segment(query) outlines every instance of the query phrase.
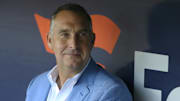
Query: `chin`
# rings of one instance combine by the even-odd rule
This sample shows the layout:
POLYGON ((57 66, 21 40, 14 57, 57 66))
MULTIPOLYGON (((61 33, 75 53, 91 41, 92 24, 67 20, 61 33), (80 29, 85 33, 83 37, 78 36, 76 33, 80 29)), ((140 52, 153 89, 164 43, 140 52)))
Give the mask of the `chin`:
POLYGON ((75 71, 73 72, 77 71, 75 72, 80 71, 81 71, 82 67, 79 65, 70 65, 66 67, 70 68, 68 69, 75 71))
POLYGON ((70 66, 68 67, 80 67, 81 66, 80 63, 73 63, 68 65, 70 66))
POLYGON ((77 69, 82 68, 83 64, 82 61, 68 61, 65 63, 67 67, 74 69, 77 69))

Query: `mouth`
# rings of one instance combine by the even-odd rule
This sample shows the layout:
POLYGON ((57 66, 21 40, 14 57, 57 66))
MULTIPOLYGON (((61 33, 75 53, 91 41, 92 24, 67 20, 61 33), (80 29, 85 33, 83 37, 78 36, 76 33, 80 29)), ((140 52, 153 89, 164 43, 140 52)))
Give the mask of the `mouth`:
POLYGON ((80 51, 76 51, 72 50, 70 51, 66 51, 65 50, 64 55, 76 56, 80 56, 81 54, 81 52, 80 51))
POLYGON ((80 54, 76 54, 72 53, 70 54, 64 54, 67 55, 76 56, 80 56, 80 54))
POLYGON ((81 56, 81 54, 79 53, 66 53, 63 55, 74 56, 81 56))

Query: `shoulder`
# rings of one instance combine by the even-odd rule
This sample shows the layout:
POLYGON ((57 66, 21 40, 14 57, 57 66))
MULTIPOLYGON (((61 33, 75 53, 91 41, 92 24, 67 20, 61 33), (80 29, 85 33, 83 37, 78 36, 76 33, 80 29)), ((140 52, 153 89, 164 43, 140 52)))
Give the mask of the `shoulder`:
POLYGON ((36 82, 42 82, 48 80, 47 73, 48 75, 49 71, 45 71, 47 72, 44 72, 40 74, 34 78, 32 79, 36 82))
POLYGON ((100 86, 98 85, 103 86, 101 85, 105 86, 120 85, 124 85, 124 82, 119 78, 108 72, 102 68, 100 67, 96 67, 99 69, 96 75, 94 83, 95 85, 100 86))
POLYGON ((42 73, 32 79, 29 84, 27 90, 27 92, 31 92, 35 90, 37 90, 43 87, 44 86, 48 86, 49 84, 49 82, 47 76, 48 72, 43 72, 45 73, 42 73))
POLYGON ((48 78, 47 75, 49 71, 42 73, 35 77, 30 81, 29 86, 30 87, 33 85, 37 85, 34 87, 38 87, 37 86, 48 82, 48 78))
POLYGON ((89 83, 92 84, 96 87, 103 88, 108 88, 114 86, 121 86, 122 88, 126 88, 126 86, 123 81, 119 78, 108 72, 99 65, 92 59, 90 63, 86 69, 84 73, 84 76, 82 80, 87 82, 91 82, 89 83))
POLYGON ((98 92, 96 94, 98 93, 101 94, 100 101, 107 101, 105 100, 110 101, 132 101, 131 95, 127 87, 123 81, 119 78, 111 74, 105 70, 101 69, 100 69, 95 78, 94 83, 94 90, 97 90, 94 92, 98 92), (117 100, 118 99, 120 100, 117 100))
POLYGON ((37 101, 32 99, 43 99, 39 97, 41 96, 39 95, 44 96, 44 98, 43 96, 44 99, 46 94, 49 88, 50 84, 47 77, 48 72, 45 72, 41 74, 32 79, 30 82, 26 92, 26 101, 37 101))

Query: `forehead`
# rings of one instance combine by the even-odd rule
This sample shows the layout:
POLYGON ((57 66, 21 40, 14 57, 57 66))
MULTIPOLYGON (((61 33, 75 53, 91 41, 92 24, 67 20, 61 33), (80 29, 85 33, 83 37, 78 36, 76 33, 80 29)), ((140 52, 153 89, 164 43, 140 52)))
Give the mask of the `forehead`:
POLYGON ((87 28, 88 27, 88 23, 87 19, 83 16, 75 12, 67 10, 65 10, 60 12, 56 15, 56 16, 54 20, 54 23, 56 27, 60 28, 72 26, 72 27, 75 26, 73 27, 78 27, 87 28))

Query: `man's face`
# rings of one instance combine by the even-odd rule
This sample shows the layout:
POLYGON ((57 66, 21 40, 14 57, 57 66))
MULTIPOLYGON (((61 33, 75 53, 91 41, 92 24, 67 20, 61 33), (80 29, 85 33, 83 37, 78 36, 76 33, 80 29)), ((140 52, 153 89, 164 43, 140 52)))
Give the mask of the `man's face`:
POLYGON ((57 14, 55 20, 54 18, 53 32, 48 34, 48 43, 50 47, 54 52, 56 57, 57 65, 61 67, 59 68, 67 69, 76 70, 80 71, 84 66, 87 62, 90 56, 90 53, 93 46, 92 39, 92 33, 88 23, 86 19, 80 15, 74 12, 66 10, 64 10, 57 14))

